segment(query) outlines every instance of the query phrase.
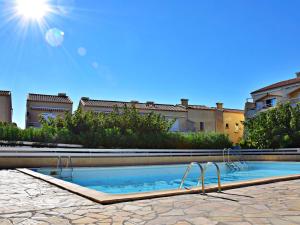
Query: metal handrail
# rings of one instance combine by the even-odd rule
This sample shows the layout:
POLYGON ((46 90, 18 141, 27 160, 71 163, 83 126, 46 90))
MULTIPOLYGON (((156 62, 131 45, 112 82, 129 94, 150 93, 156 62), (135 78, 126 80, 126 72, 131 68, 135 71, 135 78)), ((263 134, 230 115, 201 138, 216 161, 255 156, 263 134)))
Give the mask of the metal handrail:
POLYGON ((205 194, 204 177, 205 170, 204 169, 202 165, 198 162, 191 162, 187 168, 182 179, 180 184, 179 189, 182 189, 184 182, 186 179, 193 165, 195 165, 195 164, 199 166, 200 170, 200 174, 198 180, 197 186, 199 186, 201 180, 202 188, 202 193, 205 194))
POLYGON ((227 162, 230 162, 230 151, 233 149, 229 148, 227 149, 226 147, 223 151, 223 162, 226 162, 225 155, 226 157, 226 150, 227 152, 227 162))
MULTIPOLYGON (((64 158, 64 156, 58 156, 57 167, 57 171, 61 171, 59 173, 59 177, 62 177, 63 167, 61 158, 64 158)), ((71 179, 73 176, 73 170, 74 170, 71 156, 69 156, 67 157, 68 161, 66 162, 65 169, 66 169, 70 168, 71 170, 71 179)))
POLYGON ((212 162, 213 165, 215 165, 217 171, 218 183, 218 192, 221 192, 222 191, 221 186, 221 180, 220 169, 218 165, 216 164, 218 163, 212 162))
POLYGON ((227 151, 227 148, 224 148, 223 151, 223 162, 225 162, 225 151, 227 151))
MULTIPOLYGON (((184 182, 186 179, 193 165, 195 165, 195 164, 199 166, 201 174, 199 176, 197 186, 199 186, 201 180, 202 188, 202 193, 205 194, 205 170, 202 165, 198 162, 191 162, 187 168, 181 181, 179 189, 182 189, 184 182)), ((207 164, 211 163, 215 166, 217 171, 218 185, 218 192, 220 192, 222 191, 221 184, 221 174, 219 166, 214 162, 209 162, 205 165, 209 165, 207 164)))

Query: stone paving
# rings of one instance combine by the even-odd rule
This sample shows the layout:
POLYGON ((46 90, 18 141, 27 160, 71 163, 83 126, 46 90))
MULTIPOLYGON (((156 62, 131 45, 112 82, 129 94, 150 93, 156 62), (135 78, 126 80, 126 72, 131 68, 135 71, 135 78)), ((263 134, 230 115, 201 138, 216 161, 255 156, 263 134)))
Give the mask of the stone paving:
POLYGON ((51 185, 43 181, 31 177, 14 170, 0 170, 0 225, 7 225, 15 224, 22 225, 44 225, 53 224, 57 225, 80 224, 96 224, 109 225, 113 224, 136 225, 189 225, 193 224, 216 225, 234 224, 237 225, 257 225, 261 224, 286 225, 300 224, 300 180, 281 182, 270 184, 230 190, 223 193, 211 193, 205 196, 198 194, 177 196, 138 201, 108 205, 101 205, 51 185))

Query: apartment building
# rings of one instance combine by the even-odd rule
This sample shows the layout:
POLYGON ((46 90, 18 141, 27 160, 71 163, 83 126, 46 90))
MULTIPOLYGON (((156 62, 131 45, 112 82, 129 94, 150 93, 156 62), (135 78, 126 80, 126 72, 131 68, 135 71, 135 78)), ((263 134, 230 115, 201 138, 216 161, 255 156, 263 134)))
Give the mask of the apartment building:
POLYGON ((12 107, 12 103, 11 92, 10 91, 6 91, 0 90, 0 122, 4 122, 11 123, 12 121, 12 114, 13 110, 12 107))
POLYGON ((72 109, 73 103, 69 97, 64 93, 60 93, 57 95, 52 95, 36 94, 30 93, 27 98, 26 111, 26 128, 31 127, 40 127, 40 119, 43 118, 47 120, 50 118, 54 118, 58 116, 64 117, 65 113, 67 112, 72 113, 72 109))
POLYGON ((114 107, 123 108, 125 105, 129 107, 134 105, 136 109, 138 109, 140 113, 145 114, 152 112, 159 113, 169 119, 176 119, 171 131, 186 132, 219 132, 228 134, 231 140, 236 143, 243 137, 243 128, 242 121, 244 121, 244 110, 232 109, 223 108, 223 103, 217 103, 217 107, 209 107, 201 105, 190 105, 188 99, 181 99, 180 104, 173 105, 171 104, 158 104, 152 101, 149 101, 145 103, 141 103, 137 101, 126 102, 122 101, 95 100, 87 97, 82 97, 79 103, 79 107, 84 111, 90 111, 106 113, 112 112, 114 107))
POLYGON ((250 93, 252 98, 247 99, 245 105, 245 118, 251 118, 258 114, 257 113, 265 111, 275 106, 279 103, 283 103, 290 102, 290 104, 294 105, 300 101, 300 72, 296 73, 296 78, 290 79, 275 83, 259 89, 250 93))

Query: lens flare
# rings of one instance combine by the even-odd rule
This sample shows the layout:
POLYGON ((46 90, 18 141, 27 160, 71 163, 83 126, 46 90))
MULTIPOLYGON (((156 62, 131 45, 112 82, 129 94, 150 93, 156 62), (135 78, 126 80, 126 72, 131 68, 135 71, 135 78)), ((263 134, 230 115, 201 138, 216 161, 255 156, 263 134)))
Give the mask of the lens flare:
POLYGON ((62 15, 67 15, 71 13, 73 11, 75 3, 75 0, 57 0, 57 6, 56 6, 60 13, 64 14, 62 15))
POLYGON ((61 46, 64 40, 64 32, 57 28, 53 28, 51 29, 50 29, 46 32, 45 39, 48 44, 53 47, 57 47, 61 46))
POLYGON ((36 20, 40 20, 50 11, 50 7, 47 0, 16 0, 16 4, 15 9, 16 7, 16 13, 20 16, 24 17, 26 19, 36 20))
POLYGON ((80 56, 84 56, 88 53, 87 52, 86 48, 82 47, 79 47, 77 51, 80 56))

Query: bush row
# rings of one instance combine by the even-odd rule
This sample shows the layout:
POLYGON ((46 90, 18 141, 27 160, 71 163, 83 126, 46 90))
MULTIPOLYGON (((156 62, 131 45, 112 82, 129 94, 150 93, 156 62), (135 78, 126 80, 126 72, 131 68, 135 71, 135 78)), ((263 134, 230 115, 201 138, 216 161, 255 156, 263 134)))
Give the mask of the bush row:
POLYGON ((168 132, 174 122, 167 119, 159 114, 152 113, 144 115, 140 114, 136 108, 125 108, 121 109, 115 108, 113 112, 108 114, 89 112, 84 112, 79 109, 73 114, 66 114, 64 118, 58 117, 54 119, 46 120, 41 119, 42 127, 38 128, 21 129, 14 125, 10 124, 0 124, 0 139, 11 141, 26 141, 56 143, 80 144, 85 147, 102 148, 154 148, 201 149, 207 149, 232 147, 232 144, 227 135, 216 133, 190 133, 168 132))

